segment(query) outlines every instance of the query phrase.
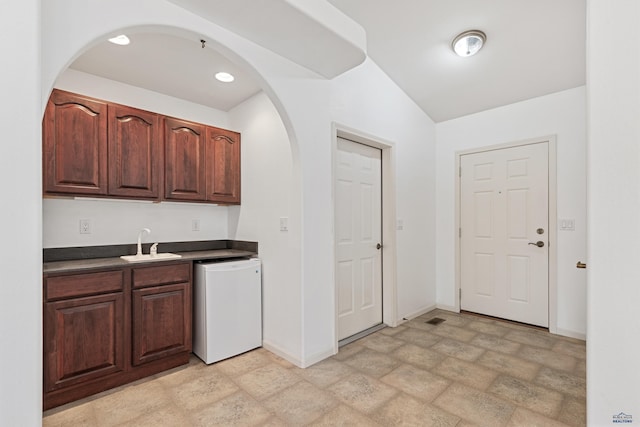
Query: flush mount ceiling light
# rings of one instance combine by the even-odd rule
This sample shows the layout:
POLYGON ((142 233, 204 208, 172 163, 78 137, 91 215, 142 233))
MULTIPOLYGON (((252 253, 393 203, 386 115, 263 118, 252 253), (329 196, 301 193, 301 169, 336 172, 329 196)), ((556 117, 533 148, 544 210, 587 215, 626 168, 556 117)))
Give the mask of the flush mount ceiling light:
POLYGON ((462 57, 466 57, 474 55, 482 48, 486 40, 486 35, 484 32, 477 30, 469 30, 458 35, 452 42, 452 48, 456 54, 462 57))
POLYGON ((235 80, 234 76, 229 73, 225 72, 219 72, 215 74, 215 78, 220 81, 222 82, 229 83, 234 81, 235 80))
POLYGON ((108 39, 109 42, 119 45, 129 45, 130 43, 130 39, 125 35, 118 35, 118 36, 108 39))

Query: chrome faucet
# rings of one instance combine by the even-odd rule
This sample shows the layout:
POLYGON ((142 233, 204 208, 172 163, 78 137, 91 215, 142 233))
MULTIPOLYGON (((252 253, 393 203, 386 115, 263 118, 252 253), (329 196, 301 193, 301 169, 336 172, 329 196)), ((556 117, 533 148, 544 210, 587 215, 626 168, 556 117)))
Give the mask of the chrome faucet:
POLYGON ((142 251, 141 240, 143 233, 145 232, 149 234, 151 233, 151 230, 148 228, 144 228, 139 231, 137 238, 137 251, 136 256, 140 256, 142 255, 142 251))

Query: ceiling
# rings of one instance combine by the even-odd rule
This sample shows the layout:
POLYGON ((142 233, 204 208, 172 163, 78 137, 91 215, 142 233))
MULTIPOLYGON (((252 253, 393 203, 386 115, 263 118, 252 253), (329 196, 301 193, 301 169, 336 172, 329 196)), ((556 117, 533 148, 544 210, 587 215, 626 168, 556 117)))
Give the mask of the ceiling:
MULTIPOLYGON (((323 9, 321 15, 332 19, 314 27, 308 23, 311 10, 302 11, 291 0, 273 0, 258 2, 218 0, 171 0, 206 18, 237 16, 239 4, 246 8, 263 5, 264 9, 255 14, 271 24, 263 29, 249 18, 243 21, 228 19, 235 27, 231 30, 260 41, 264 46, 329 78, 360 62, 358 29, 365 28, 367 55, 435 121, 439 122, 571 88, 585 85, 586 0, 394 0, 331 0, 309 4, 330 4, 346 15, 345 20, 338 19, 343 34, 325 23, 336 22, 336 15, 329 15, 323 9), (478 28, 487 34, 487 43, 478 55, 467 58, 457 57, 450 48, 451 41, 459 32, 478 28), (324 54, 331 66, 317 61, 319 51, 334 53, 324 54), (304 43, 299 41, 303 27, 312 29, 304 33, 304 43), (299 49, 312 43, 315 49, 299 49), (352 23, 356 31, 346 32, 352 23), (294 26, 292 20, 301 20, 294 26)), ((132 43, 124 48, 105 41, 79 57, 70 67, 75 69, 227 111, 259 91, 259 87, 250 74, 210 48, 202 49, 198 38, 189 39, 159 34, 130 34, 132 43), (236 75, 236 82, 229 84, 218 83, 212 76, 221 69, 236 75)))
POLYGON ((334 5, 364 27, 367 37, 367 53, 434 121, 439 122, 559 91, 584 85, 586 70, 586 0, 394 0, 328 0, 334 5), (462 58, 455 55, 450 46, 454 37, 463 31, 478 28, 486 33, 488 39, 483 49, 474 57, 462 58))

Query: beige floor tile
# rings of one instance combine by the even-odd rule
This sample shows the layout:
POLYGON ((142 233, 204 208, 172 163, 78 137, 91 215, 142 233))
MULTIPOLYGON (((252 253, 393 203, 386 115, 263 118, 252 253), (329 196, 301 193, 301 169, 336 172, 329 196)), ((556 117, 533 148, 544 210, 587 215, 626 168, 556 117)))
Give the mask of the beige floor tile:
POLYGON ((249 372, 235 379, 235 382, 245 391, 258 400, 262 400, 293 385, 301 380, 301 378, 289 370, 278 365, 272 363, 268 365, 249 372))
POLYGON ((301 368, 299 368, 295 365, 287 360, 263 348, 255 349, 256 352, 265 356, 273 363, 275 363, 285 368, 297 370, 301 368))
POLYGON ((425 318, 423 317, 419 317, 412 320, 403 324, 406 326, 413 329, 417 329, 429 332, 433 330, 436 326, 429 324, 427 324, 425 318))
POLYGON ((388 374, 381 378, 381 381, 423 401, 429 402, 436 398, 441 392, 448 387, 450 381, 426 371, 406 364, 399 367, 388 374))
POLYGON ((506 425, 515 409, 515 405, 487 393, 460 384, 454 383, 442 394, 434 401, 434 405, 468 421, 482 425, 495 427, 506 425))
POLYGON ((407 327, 400 325, 401 326, 393 327, 387 327, 380 330, 379 333, 383 335, 392 336, 396 335, 401 332, 402 332, 407 329, 407 327))
POLYGON ((505 399, 519 406, 527 408, 554 419, 558 414, 563 400, 563 395, 558 392, 550 390, 527 381, 507 376, 501 376, 489 387, 487 391, 505 399))
POLYGON ((476 346, 502 353, 509 354, 515 354, 522 346, 522 344, 507 340, 494 335, 484 334, 486 333, 480 333, 473 338, 469 343, 476 346))
POLYGON ((354 372, 354 368, 352 368, 343 362, 336 360, 333 358, 328 358, 310 367, 297 372, 299 376, 320 387, 325 387, 336 382, 341 379, 354 372))
POLYGON ((544 334, 540 333, 536 330, 530 330, 532 331, 520 330, 515 330, 508 333, 505 337, 506 339, 517 342, 523 344, 529 345, 546 349, 551 349, 556 342, 556 340, 548 334, 544 334))
POLYGON ((575 357, 549 350, 528 346, 524 346, 517 355, 524 359, 547 366, 553 368, 566 371, 573 371, 576 366, 577 360, 575 357))
POLYGON ((401 364, 399 361, 389 355, 381 353, 366 348, 358 353, 343 361, 348 365, 372 377, 380 377, 390 372, 401 364))
POLYGON ((183 426, 202 425, 283 426, 316 425, 328 426, 453 425, 460 427, 513 425, 584 426, 586 422, 585 382, 586 372, 584 341, 551 335, 539 329, 469 314, 435 310, 394 328, 386 328, 339 349, 339 353, 306 369, 302 369, 262 348, 207 366, 194 356, 188 364, 84 399, 44 413, 43 426, 183 426), (434 316, 446 321, 438 326, 426 324, 434 316))
POLYGON ((230 379, 226 376, 213 369, 203 370, 197 370, 201 375, 190 380, 173 386, 168 389, 174 402, 186 410, 190 411, 211 403, 233 394, 239 390, 238 386, 230 379))
POLYGON ((432 426, 445 427, 449 426, 452 427, 457 426, 460 418, 433 406, 425 403, 405 394, 401 394, 387 403, 372 416, 380 424, 384 426, 415 426, 428 427, 432 426))
POLYGON ((251 351, 216 363, 215 367, 225 374, 233 377, 238 376, 265 365, 271 362, 270 358, 265 355, 264 353, 256 351, 251 351))
POLYGON ((431 347, 432 349, 440 352, 448 356, 456 357, 463 360, 470 361, 476 361, 485 351, 485 349, 455 340, 447 339, 443 339, 431 347))
POLYGON ((160 381, 150 381, 143 383, 127 387, 114 393, 95 400, 91 404, 94 408, 98 426, 115 426, 132 420, 141 416, 151 414, 163 408, 172 404, 168 392, 160 381))
POLYGON ((66 407, 62 410, 58 410, 54 409, 46 412, 42 423, 43 427, 64 427, 68 426, 89 427, 93 427, 97 425, 97 421, 93 405, 89 402, 84 404, 66 407))
POLYGON ((442 354, 432 350, 414 345, 415 344, 406 344, 392 353, 394 357, 404 362, 409 363, 424 369, 430 369, 436 366, 447 357, 442 354))
POLYGON ((562 393, 576 398, 580 398, 584 399, 586 396, 586 383, 585 379, 565 372, 553 369, 543 366, 535 380, 536 383, 558 391, 562 393))
POLYGON ((574 370, 574 375, 575 375, 582 378, 586 378, 586 360, 584 359, 579 359, 574 370))
POLYGON ((583 341, 579 341, 573 342, 565 340, 560 340, 552 347, 555 352, 566 354, 577 358, 584 359, 586 358, 586 343, 583 341))
POLYGON ((427 321, 433 318, 437 318, 444 319, 447 325, 462 327, 468 324, 470 320, 462 316, 455 314, 448 313, 444 311, 438 310, 419 316, 422 320, 427 321))
POLYGON ((278 418, 292 425, 305 425, 316 420, 339 404, 337 399, 331 394, 305 381, 302 381, 269 398, 263 402, 265 407, 275 413, 278 418))
POLYGON ((425 330, 413 328, 407 328, 406 330, 396 335, 395 338, 396 338, 415 345, 426 348, 430 347, 440 341, 442 337, 434 335, 425 330))
POLYGON ((344 346, 339 348, 338 353, 332 356, 334 359, 342 361, 351 357, 355 354, 363 350, 365 347, 360 344, 357 341, 344 346))
POLYGON ((556 418, 562 422, 573 427, 581 427, 586 426, 586 403, 585 399, 569 398, 565 398, 558 417, 556 418))
POLYGON ((404 344, 404 342, 394 338, 385 335, 379 334, 373 334, 361 340, 362 345, 370 349, 383 353, 387 353, 391 352, 404 344))
POLYGON ((523 408, 517 408, 514 413, 509 422, 507 427, 523 427, 527 426, 536 427, 566 427, 566 424, 546 417, 523 408))
POLYGON ((464 342, 469 342, 478 334, 474 331, 455 326, 450 325, 443 323, 434 328, 432 332, 435 335, 464 342))
POLYGON ((474 320, 469 323, 467 327, 472 330, 486 334, 501 337, 505 336, 506 334, 510 332, 510 329, 492 322, 474 320))
POLYGON ((535 363, 512 356, 491 351, 486 351, 478 361, 479 364, 502 373, 508 374, 508 375, 526 380, 534 380, 540 369, 540 365, 535 363))
POLYGON ((396 389, 381 382, 371 377, 361 374, 354 374, 327 388, 344 403, 364 413, 370 413, 379 407, 399 392, 396 389))
POLYGON ((322 417, 318 420, 310 424, 310 426, 323 427, 382 427, 370 418, 344 404, 339 406, 322 417))
POLYGON ((244 392, 239 392, 220 401, 214 402, 210 405, 203 408, 199 411, 189 414, 192 426, 257 426, 268 420, 272 415, 269 411, 244 392))
POLYGON ((453 357, 449 357, 433 370, 438 374, 451 380, 482 390, 486 390, 489 386, 498 376, 497 372, 477 364, 464 361, 453 357))
POLYGON ((123 426, 148 427, 171 426, 186 426, 190 424, 190 421, 185 412, 177 406, 172 404, 161 408, 156 411, 144 415, 121 425, 123 426))

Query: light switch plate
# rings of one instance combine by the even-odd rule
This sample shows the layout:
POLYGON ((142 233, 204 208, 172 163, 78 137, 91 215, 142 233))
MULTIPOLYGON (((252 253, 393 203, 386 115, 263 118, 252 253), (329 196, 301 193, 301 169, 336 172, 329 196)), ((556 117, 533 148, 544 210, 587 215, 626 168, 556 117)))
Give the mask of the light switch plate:
POLYGON ((280 231, 288 231, 288 217, 281 217, 280 220, 280 231))
POLYGON ((575 220, 573 219, 560 219, 559 222, 559 229, 565 231, 575 231, 575 220))
POLYGON ((88 219, 80 219, 79 222, 79 233, 82 234, 91 234, 91 221, 88 219))

